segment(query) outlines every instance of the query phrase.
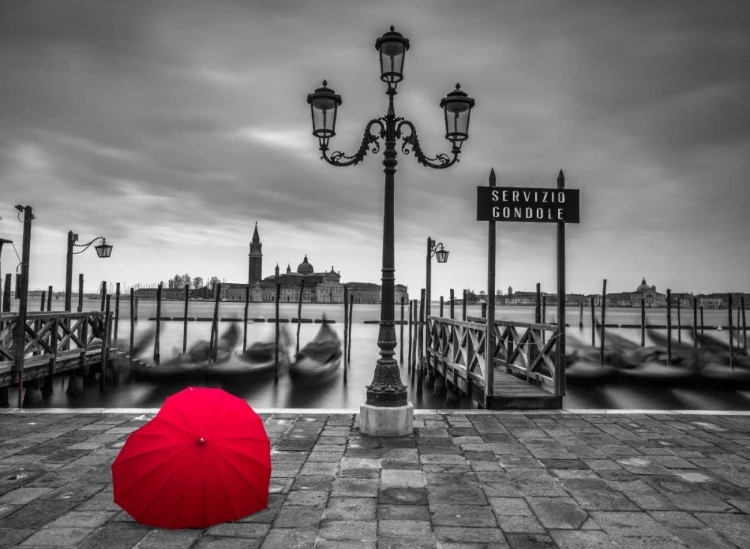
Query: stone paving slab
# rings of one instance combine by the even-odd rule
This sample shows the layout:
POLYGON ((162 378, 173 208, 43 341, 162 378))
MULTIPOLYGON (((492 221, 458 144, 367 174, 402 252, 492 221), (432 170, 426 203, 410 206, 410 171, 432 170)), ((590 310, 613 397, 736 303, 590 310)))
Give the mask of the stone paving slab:
POLYGON ((219 549, 360 549, 510 549, 742 548, 750 547, 750 415, 744 413, 585 411, 494 412, 478 411, 415 411, 414 435, 400 438, 368 437, 359 432, 358 415, 347 411, 282 410, 259 411, 272 444, 273 469, 267 509, 239 520, 202 529, 164 530, 138 524, 113 502, 110 467, 129 434, 152 418, 156 410, 0 411, 0 548, 219 549))

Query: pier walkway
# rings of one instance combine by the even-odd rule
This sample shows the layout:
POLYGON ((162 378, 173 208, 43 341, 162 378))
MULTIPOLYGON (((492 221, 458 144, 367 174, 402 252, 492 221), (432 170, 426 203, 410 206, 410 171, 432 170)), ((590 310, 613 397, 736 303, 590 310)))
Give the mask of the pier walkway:
POLYGON ((54 548, 287 549, 504 548, 619 549, 748 548, 750 537, 750 415, 744 413, 588 411, 551 410, 518 412, 458 411, 416 411, 414 436, 377 439, 360 434, 357 413, 308 410, 259 411, 272 442, 273 472, 268 509, 235 522, 198 530, 160 530, 137 524, 113 503, 110 466, 129 433, 144 424, 157 410, 10 410, 0 412, 0 548, 54 548))

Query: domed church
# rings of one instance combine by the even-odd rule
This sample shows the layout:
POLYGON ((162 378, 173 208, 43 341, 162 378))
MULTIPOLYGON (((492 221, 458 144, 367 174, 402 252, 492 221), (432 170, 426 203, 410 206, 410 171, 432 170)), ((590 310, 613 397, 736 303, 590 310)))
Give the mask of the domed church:
POLYGON ((657 293, 655 285, 650 286, 647 284, 644 276, 641 283, 631 295, 632 307, 640 306, 642 299, 646 307, 657 307, 666 306, 666 294, 657 293))

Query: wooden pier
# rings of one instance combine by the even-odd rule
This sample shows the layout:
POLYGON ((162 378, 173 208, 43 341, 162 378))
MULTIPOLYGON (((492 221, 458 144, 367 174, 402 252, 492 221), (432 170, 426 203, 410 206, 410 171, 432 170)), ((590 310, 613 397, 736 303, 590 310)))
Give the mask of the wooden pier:
POLYGON ((420 377, 472 398, 480 407, 490 409, 561 409, 564 393, 564 359, 559 352, 557 343, 560 339, 557 325, 496 320, 494 324, 492 374, 488 376, 488 362, 486 358, 486 319, 470 317, 465 321, 431 316, 427 318, 430 334, 430 345, 420 366, 423 370, 420 377))
POLYGON ((24 346, 20 353, 16 347, 19 326, 17 313, 3 313, 0 317, 0 406, 8 406, 8 387, 19 387, 19 406, 23 389, 39 390, 38 380, 44 380, 42 392, 51 391, 53 376, 60 374, 73 374, 80 376, 99 374, 100 385, 104 386, 106 379, 116 377, 116 364, 121 352, 110 346, 112 315, 109 311, 73 312, 28 312, 24 328, 24 346))

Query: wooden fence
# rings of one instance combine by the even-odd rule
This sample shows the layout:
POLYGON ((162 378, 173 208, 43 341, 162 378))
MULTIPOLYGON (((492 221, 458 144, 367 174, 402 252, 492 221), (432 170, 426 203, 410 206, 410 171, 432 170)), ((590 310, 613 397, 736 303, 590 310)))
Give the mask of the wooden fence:
POLYGON ((489 362, 486 356, 487 321, 483 318, 469 317, 465 320, 461 320, 431 316, 427 320, 430 333, 430 346, 426 350, 424 365, 428 379, 434 375, 439 375, 464 394, 470 396, 484 408, 506 408, 509 401, 529 401, 525 407, 540 407, 533 400, 547 400, 551 397, 555 397, 553 404, 560 404, 565 393, 564 376, 564 359, 557 344, 560 333, 557 324, 530 323, 501 320, 495 320, 492 336, 494 340, 494 355, 489 362), (489 364, 494 368, 489 375, 489 364))

